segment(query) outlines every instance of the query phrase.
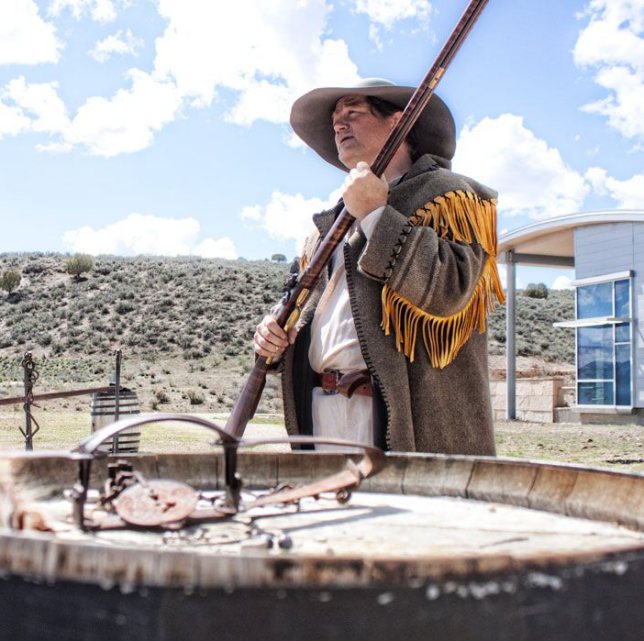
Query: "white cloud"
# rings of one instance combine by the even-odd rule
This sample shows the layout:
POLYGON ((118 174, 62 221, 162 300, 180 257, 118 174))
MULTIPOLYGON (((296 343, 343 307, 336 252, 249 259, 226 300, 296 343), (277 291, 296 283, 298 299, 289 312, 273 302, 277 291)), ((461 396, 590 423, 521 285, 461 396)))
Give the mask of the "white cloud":
POLYGON ((239 214, 240 219, 256 221, 271 237, 281 241, 286 240, 295 240, 295 253, 300 254, 305 239, 314 229, 312 218, 313 214, 329 208, 336 204, 340 196, 341 189, 337 189, 325 200, 318 198, 307 199, 301 194, 286 194, 279 191, 274 191, 268 204, 261 206, 246 207, 239 214))
POLYGON ((369 27, 369 38, 380 52, 383 48, 381 37, 381 28, 390 29, 399 21, 413 19, 417 28, 426 29, 429 24, 429 19, 434 10, 430 0, 350 0, 355 13, 367 15, 371 23, 369 27))
MULTIPOLYGON (((91 155, 111 157, 124 153, 131 153, 147 148, 152 142, 155 132, 176 118, 181 108, 181 99, 174 83, 162 81, 137 69, 133 69, 128 73, 132 80, 132 87, 128 89, 120 89, 110 100, 100 97, 93 97, 80 107, 69 127, 63 133, 61 143, 68 146, 83 145, 91 155)), ((58 150, 58 146, 54 146, 49 149, 58 150)))
POLYGON ((176 219, 132 213, 125 219, 97 230, 87 226, 65 232, 62 239, 64 247, 71 252, 81 252, 93 255, 107 254, 118 255, 162 255, 166 256, 187 255, 195 255, 207 257, 237 258, 233 242, 228 238, 216 239, 208 238, 197 244, 200 227, 199 222, 193 218, 176 219))
POLYGON ((0 97, 0 140, 6 136, 15 136, 30 129, 31 125, 31 121, 19 107, 7 105, 2 102, 0 97))
POLYGON ((57 94, 57 82, 45 83, 27 83, 24 77, 20 76, 7 84, 0 94, 0 98, 12 100, 16 106, 25 116, 29 116, 29 130, 36 132, 48 132, 53 133, 63 131, 69 124, 66 107, 57 94))
POLYGON ((23 76, 12 80, 5 86, 0 88, 0 137, 28 132, 46 132, 51 133, 63 131, 69 122, 64 104, 57 95, 57 86, 55 82, 50 83, 28 84, 23 76))
POLYGON ((80 20, 86 12, 91 16, 92 20, 102 23, 110 22, 116 19, 118 15, 117 5, 121 8, 126 8, 131 4, 131 0, 51 0, 48 11, 50 15, 58 17, 65 9, 69 9, 76 20, 80 20))
POLYGON ((205 258, 216 258, 237 259, 238 257, 233 241, 228 237, 223 237, 219 239, 208 238, 195 247, 192 253, 195 255, 205 258))
POLYGON ((117 31, 115 34, 108 36, 102 40, 97 41, 93 49, 89 51, 89 55, 95 60, 100 63, 105 63, 111 58, 113 54, 122 55, 128 55, 138 56, 137 49, 143 47, 144 43, 142 39, 134 37, 132 32, 129 28, 124 35, 122 30, 117 31))
POLYGON ((39 10, 34 0, 3 0, 0 4, 0 65, 7 64, 25 64, 32 65, 44 63, 55 63, 59 60, 62 43, 57 39, 55 27, 41 18, 39 14, 39 10))
POLYGON ((500 192, 498 210, 508 215, 527 214, 534 218, 545 218, 579 211, 589 188, 582 176, 567 165, 556 148, 549 147, 547 143, 524 126, 523 118, 512 114, 504 114, 495 119, 485 118, 475 125, 466 125, 460 133, 454 165, 455 171, 472 176, 500 192))
POLYGON ((597 167, 591 167, 586 171, 584 176, 596 194, 602 195, 606 195, 607 193, 606 185, 607 173, 603 168, 597 167))
POLYGON ((561 275, 556 278, 553 283, 551 289, 554 290, 564 290, 575 289, 572 285, 572 280, 569 276, 561 275))
POLYGON ((377 25, 373 24, 369 24, 369 38, 379 52, 383 52, 384 46, 381 36, 380 29, 377 25))
POLYGON ((573 52, 575 64, 593 70, 595 81, 609 93, 603 98, 581 108, 588 112, 606 116, 610 126, 626 137, 644 140, 644 39, 642 35, 644 28, 644 0, 591 0, 584 14, 589 17, 589 24, 581 31, 573 52))
POLYGON ((432 3, 428 0, 353 0, 354 10, 357 13, 367 14, 371 22, 390 28, 397 22, 403 20, 412 18, 418 21, 422 24, 427 24, 429 18, 433 11, 432 3))
POLYGON ((198 106, 209 105, 216 97, 218 88, 232 89, 237 97, 228 114, 230 121, 240 124, 249 124, 259 119, 280 123, 287 122, 290 105, 296 97, 312 87, 353 82, 358 79, 356 65, 350 60, 346 42, 326 37, 329 7, 321 0, 294 3, 290 0, 248 0, 227 5, 224 20, 219 5, 191 0, 159 0, 159 13, 169 22, 166 31, 156 42, 155 73, 173 78, 181 94, 198 106))
POLYGON ((260 206, 250 206, 243 208, 239 215, 239 217, 243 220, 260 221, 262 217, 263 213, 263 208, 260 206))
MULTIPOLYGON (((154 69, 150 72, 132 68, 127 74, 132 86, 120 89, 111 97, 94 96, 88 99, 56 138, 36 148, 49 151, 68 151, 78 146, 86 148, 90 154, 108 157, 139 151, 151 145, 156 132, 181 115, 185 109, 209 106, 223 88, 233 97, 226 116, 233 123, 247 125, 259 120, 282 124, 288 121, 290 106, 296 97, 315 86, 355 83, 358 79, 357 68, 350 58, 345 41, 328 37, 328 15, 332 8, 323 0, 248 0, 227 5, 224 20, 219 4, 193 0, 158 0, 158 11, 167 24, 165 32, 156 41, 154 69)), ((127 6, 127 0, 52 0, 49 12, 56 17, 67 8, 78 20, 90 11, 94 19, 109 20, 118 6, 127 6)), ((92 53, 100 61, 112 54, 134 52, 138 44, 131 34, 120 32, 97 43, 92 53)), ((12 111, 13 121, 9 131, 22 131, 12 111)))
POLYGON ((173 82, 163 81, 133 68, 128 74, 132 81, 131 89, 121 89, 110 99, 99 97, 90 98, 78 110, 74 118, 70 120, 65 105, 57 94, 57 83, 28 84, 22 76, 9 82, 4 88, 0 88, 0 135, 16 135, 27 131, 44 132, 55 135, 51 143, 37 145, 38 150, 58 152, 68 151, 77 146, 82 146, 92 155, 111 157, 119 154, 136 152, 151 145, 155 132, 176 118, 180 111, 182 102, 173 82))
POLYGON ((644 174, 637 174, 626 180, 619 180, 608 175, 605 169, 598 167, 592 167, 587 170, 585 176, 595 192, 601 195, 608 195, 616 201, 618 209, 639 209, 644 208, 644 174))

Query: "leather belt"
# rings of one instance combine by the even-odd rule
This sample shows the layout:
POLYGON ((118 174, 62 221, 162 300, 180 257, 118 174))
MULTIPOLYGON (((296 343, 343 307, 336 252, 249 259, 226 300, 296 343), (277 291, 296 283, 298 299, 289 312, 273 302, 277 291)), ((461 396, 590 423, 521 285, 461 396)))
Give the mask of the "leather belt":
POLYGON ((373 390, 370 375, 368 369, 361 369, 343 373, 337 370, 330 370, 317 374, 316 387, 321 387, 325 394, 335 394, 339 393, 348 398, 352 397, 354 394, 371 397, 373 396, 373 390))

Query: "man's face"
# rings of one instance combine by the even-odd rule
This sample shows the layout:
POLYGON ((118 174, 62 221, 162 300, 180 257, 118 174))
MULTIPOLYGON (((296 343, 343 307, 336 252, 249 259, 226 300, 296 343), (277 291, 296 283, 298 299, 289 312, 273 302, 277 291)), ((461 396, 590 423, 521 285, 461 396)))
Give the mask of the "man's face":
POLYGON ((362 96, 346 96, 339 100, 335 108, 332 121, 335 134, 335 141, 340 161, 349 169, 355 168, 358 162, 364 161, 371 165, 385 142, 396 121, 396 114, 388 118, 383 118, 372 111, 366 99, 362 96))

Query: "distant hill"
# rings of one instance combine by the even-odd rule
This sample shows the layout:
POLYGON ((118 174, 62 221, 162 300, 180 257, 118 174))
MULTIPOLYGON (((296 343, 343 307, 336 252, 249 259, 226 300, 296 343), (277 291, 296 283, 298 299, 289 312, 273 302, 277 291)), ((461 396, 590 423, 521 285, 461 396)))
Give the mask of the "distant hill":
MULTIPOLYGON (((527 357, 538 357, 549 362, 575 364, 575 341, 574 330, 567 328, 554 328, 552 323, 574 319, 574 293, 570 290, 549 291, 548 299, 531 298, 525 295, 525 290, 519 290, 517 297, 516 322, 517 342, 517 355, 527 357)), ((505 354, 506 328, 506 309, 504 305, 496 309, 489 319, 488 334, 489 354, 505 354)))
MULTIPOLYGON (((33 349, 50 388, 65 383, 104 380, 112 369, 112 350, 119 347, 124 350, 130 381, 150 388, 147 398, 152 406, 157 395, 173 409, 195 400, 186 395, 186 385, 204 389, 202 402, 210 409, 229 409, 253 360, 251 341, 256 324, 281 297, 281 285, 288 266, 265 261, 230 261, 213 259, 145 257, 130 258, 96 257, 95 270, 78 283, 66 271, 67 256, 52 254, 0 254, 0 273, 11 266, 23 274, 19 290, 10 296, 0 291, 0 384, 22 380, 20 360, 24 352, 33 349), (191 383, 189 378, 168 382, 180 370, 203 380, 191 383)), ((519 354, 538 357, 548 361, 574 363, 574 332, 552 329, 552 322, 573 318, 573 293, 557 291, 544 300, 519 295, 517 315, 519 354)), ((505 309, 499 307, 489 320, 490 354, 503 354, 505 339, 505 309)), ((278 411, 276 384, 270 383, 275 392, 267 396, 265 409, 278 411)))
POLYGON ((0 271, 11 265, 22 272, 23 281, 19 290, 10 297, 3 296, 0 302, 0 353, 6 355, 36 348, 52 356, 92 355, 108 351, 117 344, 123 345, 133 355, 179 355, 188 360, 197 360, 212 353, 236 356, 246 352, 257 321, 279 298, 285 267, 269 262, 210 260, 194 258, 130 258, 100 257, 95 260, 95 270, 78 283, 66 273, 67 256, 38 254, 10 255, 0 255, 0 271))

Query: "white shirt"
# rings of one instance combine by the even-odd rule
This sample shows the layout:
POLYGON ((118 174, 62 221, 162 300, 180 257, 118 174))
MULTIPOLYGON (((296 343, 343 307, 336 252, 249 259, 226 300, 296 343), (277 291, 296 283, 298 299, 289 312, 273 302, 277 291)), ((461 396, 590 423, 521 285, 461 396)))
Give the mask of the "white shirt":
MULTIPOLYGON (((309 357, 311 368, 320 373, 333 368, 344 373, 354 370, 367 368, 362 355, 351 310, 344 258, 344 243, 339 245, 333 256, 331 278, 317 307, 312 323, 309 357)), ((370 397, 357 395, 347 398, 340 394, 325 395, 322 388, 315 387, 313 391, 312 409, 313 435, 320 437, 345 439, 369 445, 373 445, 373 422, 372 401, 370 397)), ((366 217, 360 225, 368 240, 384 209, 380 207, 366 217)), ((316 446, 316 450, 337 449, 330 446, 316 446)))

